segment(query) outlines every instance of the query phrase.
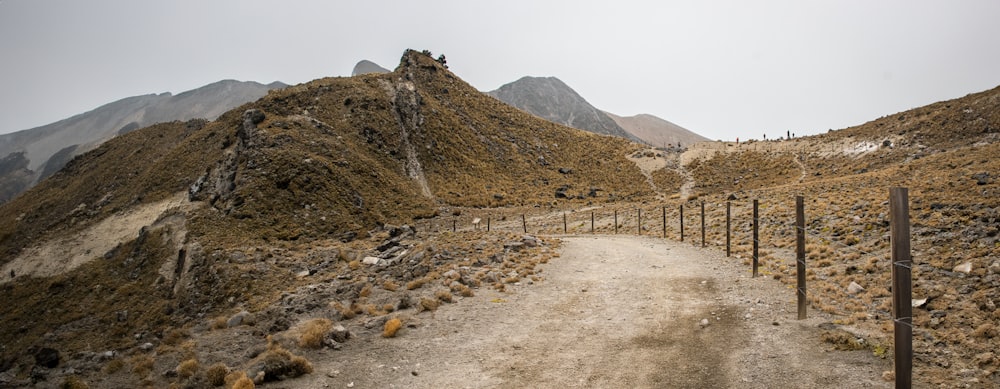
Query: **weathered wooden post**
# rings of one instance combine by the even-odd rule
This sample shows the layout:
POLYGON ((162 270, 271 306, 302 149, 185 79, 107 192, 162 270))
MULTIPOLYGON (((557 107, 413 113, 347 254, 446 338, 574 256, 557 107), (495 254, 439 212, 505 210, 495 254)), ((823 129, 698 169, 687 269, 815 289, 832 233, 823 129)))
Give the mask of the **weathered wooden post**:
POLYGON ((487 220, 487 232, 490 232, 491 228, 491 217, 488 217, 487 220))
POLYGON ((805 226, 804 203, 803 196, 796 196, 796 263, 798 320, 806 319, 806 284, 805 239, 805 226))
POLYGON ((637 208, 637 235, 642 235, 642 219, 641 208, 637 208))
POLYGON ((752 264, 752 277, 756 278, 758 276, 759 250, 759 227, 758 204, 758 199, 753 199, 753 241, 752 264))
POLYGON ((527 233, 526 219, 524 214, 522 214, 522 224, 524 233, 527 233))
POLYGON ((595 231, 595 220, 594 211, 592 211, 591 214, 591 233, 593 234, 595 231))
POLYGON ((706 239, 705 216, 705 204, 703 200, 700 205, 701 217, 701 246, 706 248, 706 239))
POLYGON ((455 218, 453 218, 453 233, 457 231, 457 217, 455 218))
POLYGON ((568 232, 567 219, 566 213, 564 211, 563 215, 564 233, 565 234, 568 232))
POLYGON ((731 202, 727 200, 726 207, 726 256, 729 257, 731 256, 731 202))
POLYGON ((619 233, 618 232, 618 225, 617 210, 615 210, 614 213, 614 226, 615 234, 619 233))
POLYGON ((664 240, 667 236, 666 219, 666 208, 664 205, 662 208, 662 216, 663 236, 664 240))
POLYGON ((890 189, 890 236, 892 268, 893 312, 894 322, 894 351, 895 385, 897 389, 904 388, 909 389, 912 385, 912 361, 913 357, 912 342, 912 297, 911 272, 912 266, 908 201, 908 188, 895 187, 890 189))
POLYGON ((683 204, 680 204, 679 209, 680 217, 679 215, 680 223, 680 241, 683 242, 684 240, 684 211, 683 213, 684 208, 683 204))

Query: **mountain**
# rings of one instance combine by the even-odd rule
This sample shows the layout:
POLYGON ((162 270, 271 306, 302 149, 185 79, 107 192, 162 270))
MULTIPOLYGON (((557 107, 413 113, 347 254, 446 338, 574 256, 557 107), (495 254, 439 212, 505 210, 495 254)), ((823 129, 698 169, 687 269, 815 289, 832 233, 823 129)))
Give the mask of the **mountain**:
POLYGON ((708 141, 709 139, 695 133, 673 123, 650 114, 641 114, 633 116, 625 117, 618 116, 608 112, 603 112, 622 128, 627 132, 648 144, 659 147, 667 147, 677 145, 690 145, 697 142, 708 141))
POLYGON ((60 169, 75 156, 92 149, 110 138, 153 124, 178 120, 184 121, 196 118, 213 119, 232 108, 263 96, 269 91, 287 86, 279 82, 265 85, 254 82, 224 80, 175 95, 168 93, 143 95, 125 98, 102 106, 88 112, 46 125, 0 136, 0 182, 3 188, 0 192, 0 203, 7 201, 60 169))
MULTIPOLYGON (((109 387, 168 386, 185 377, 159 374, 191 358, 205 366, 220 363, 266 381, 292 376, 290 352, 310 352, 293 340, 310 319, 388 318, 385 313, 434 297, 445 278, 462 271, 464 284, 504 288, 497 278, 529 277, 543 244, 514 233, 481 234, 471 240, 480 245, 473 250, 462 235, 429 235, 428 219, 439 225, 485 207, 548 207, 650 200, 655 195, 641 172, 626 156, 640 149, 633 142, 558 125, 523 112, 475 90, 435 60, 416 51, 406 51, 394 73, 321 79, 281 89, 219 116, 216 120, 173 121, 124 133, 71 160, 64 168, 0 208, 0 288, 11 303, 0 305, 0 362, 4 387, 26 380, 39 359, 32 355, 62 355, 62 364, 109 387), (112 350, 110 360, 94 364, 94 354, 112 350), (119 354, 123 356, 114 367, 104 368, 119 354)), ((493 227, 515 216, 493 215, 493 227)), ((50 380, 56 380, 62 370, 51 370, 50 380)))
POLYGON ((371 61, 367 60, 361 60, 354 67, 352 72, 352 76, 373 73, 378 73, 378 74, 391 72, 391 71, 382 67, 371 61))
POLYGON ((589 103, 575 91, 556 77, 531 77, 527 76, 487 93, 508 104, 542 118, 553 122, 600 134, 615 136, 639 142, 643 142, 639 138, 627 132, 606 114, 589 103))
MULTIPOLYGON (((517 299, 463 300, 486 287, 515 297, 546 277, 537 264, 559 259, 572 268, 572 258, 558 258, 559 233, 589 233, 592 219, 597 233, 615 234, 620 226, 651 239, 662 239, 658 215, 669 221, 662 233, 676 237, 680 206, 704 208, 705 243, 715 249, 720 266, 746 266, 753 252, 754 227, 759 227, 761 277, 732 284, 784 283, 789 294, 763 297, 754 304, 789 305, 796 292, 796 230, 806 234, 808 304, 812 333, 830 349, 862 350, 885 357, 892 349, 889 187, 909 187, 912 224, 915 380, 936 387, 978 386, 996 380, 1000 291, 1000 125, 1000 88, 883 117, 851 128, 783 141, 700 142, 684 150, 654 150, 618 137, 598 135, 543 120, 475 90, 431 57, 408 50, 392 73, 320 79, 278 90, 215 118, 168 122, 128 132, 80 155, 26 193, 0 206, 0 294, 0 387, 82 387, 78 379, 97 387, 220 387, 229 372, 262 382, 292 378, 313 370, 310 359, 328 363, 315 370, 329 373, 342 358, 364 358, 368 343, 396 341, 380 338, 392 324, 419 328, 403 336, 437 335, 421 321, 441 304, 501 304, 516 310, 517 299), (732 204, 733 257, 721 256, 729 212, 732 204), (806 228, 794 228, 795 196, 805 197, 806 228), (760 220, 751 219, 751 204, 760 201, 760 220)), ((751 318, 766 326, 793 318, 745 316, 753 306, 725 305, 726 317, 751 318)), ((0 159, 2 169, 18 170, 25 158, 0 159)), ((335 372, 341 378, 368 375, 371 371, 335 372)), ((308 379, 279 386, 300 387, 319 381, 308 379)), ((684 220, 697 224, 697 211, 684 220)))

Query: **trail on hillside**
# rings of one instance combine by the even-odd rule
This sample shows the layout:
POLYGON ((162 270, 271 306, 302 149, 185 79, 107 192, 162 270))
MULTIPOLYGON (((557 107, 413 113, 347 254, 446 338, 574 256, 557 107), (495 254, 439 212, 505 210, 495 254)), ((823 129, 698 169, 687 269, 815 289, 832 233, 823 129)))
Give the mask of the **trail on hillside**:
POLYGON ((396 338, 380 338, 381 328, 349 328, 360 338, 348 342, 342 350, 326 352, 314 359, 315 373, 283 384, 297 387, 412 388, 634 387, 638 388, 771 387, 819 388, 840 386, 847 382, 853 387, 889 387, 880 377, 890 363, 865 352, 830 352, 831 346, 819 342, 817 326, 830 318, 814 312, 808 320, 796 321, 793 293, 771 278, 749 278, 748 268, 715 252, 648 237, 622 236, 579 236, 563 238, 561 255, 542 267, 543 282, 513 285, 505 292, 480 289, 477 296, 405 319, 407 326, 396 338))

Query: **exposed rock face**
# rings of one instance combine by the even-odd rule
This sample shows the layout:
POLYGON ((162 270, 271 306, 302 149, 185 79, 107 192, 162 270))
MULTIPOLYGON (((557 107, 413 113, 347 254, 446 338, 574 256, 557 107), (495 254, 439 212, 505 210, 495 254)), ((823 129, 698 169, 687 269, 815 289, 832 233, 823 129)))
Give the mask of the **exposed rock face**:
POLYGON ((709 139, 697 134, 671 122, 649 114, 643 114, 627 117, 618 116, 608 112, 604 112, 627 132, 642 140, 644 142, 657 147, 671 147, 679 144, 683 147, 697 142, 708 141, 709 139))
POLYGON ((352 72, 352 76, 355 76, 363 74, 376 73, 388 73, 391 71, 378 65, 371 61, 365 60, 360 60, 355 66, 352 72))
POLYGON ((231 109, 264 96, 269 90, 283 88, 285 84, 277 82, 266 85, 253 82, 243 82, 232 80, 224 80, 176 95, 165 93, 130 97, 107 104, 85 113, 47 125, 0 136, 0 158, 6 158, 19 153, 28 163, 22 168, 7 172, 0 172, 0 182, 17 182, 19 185, 4 185, 5 190, 0 195, 0 204, 7 201, 58 171, 75 156, 93 149, 110 138, 158 123, 201 118, 212 120, 231 109))
POLYGON ((594 107, 570 87, 555 77, 524 77, 516 81, 505 85, 487 94, 495 97, 504 102, 522 110, 556 123, 599 134, 616 136, 642 143, 642 140, 627 132, 602 111, 594 107))

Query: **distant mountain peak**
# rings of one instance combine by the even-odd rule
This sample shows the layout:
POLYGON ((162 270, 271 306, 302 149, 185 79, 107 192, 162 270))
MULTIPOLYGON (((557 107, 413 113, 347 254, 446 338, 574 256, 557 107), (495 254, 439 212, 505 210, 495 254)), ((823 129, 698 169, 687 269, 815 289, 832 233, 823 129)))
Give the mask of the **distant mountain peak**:
POLYGON ((371 61, 367 60, 361 60, 354 67, 352 72, 352 76, 355 76, 363 74, 376 73, 388 73, 392 71, 386 69, 371 61))
POLYGON ((540 77, 526 76, 487 93, 506 103, 534 115, 553 122, 575 128, 600 134, 616 136, 639 142, 640 139, 627 132, 602 111, 594 107, 575 91, 557 77, 540 77))

